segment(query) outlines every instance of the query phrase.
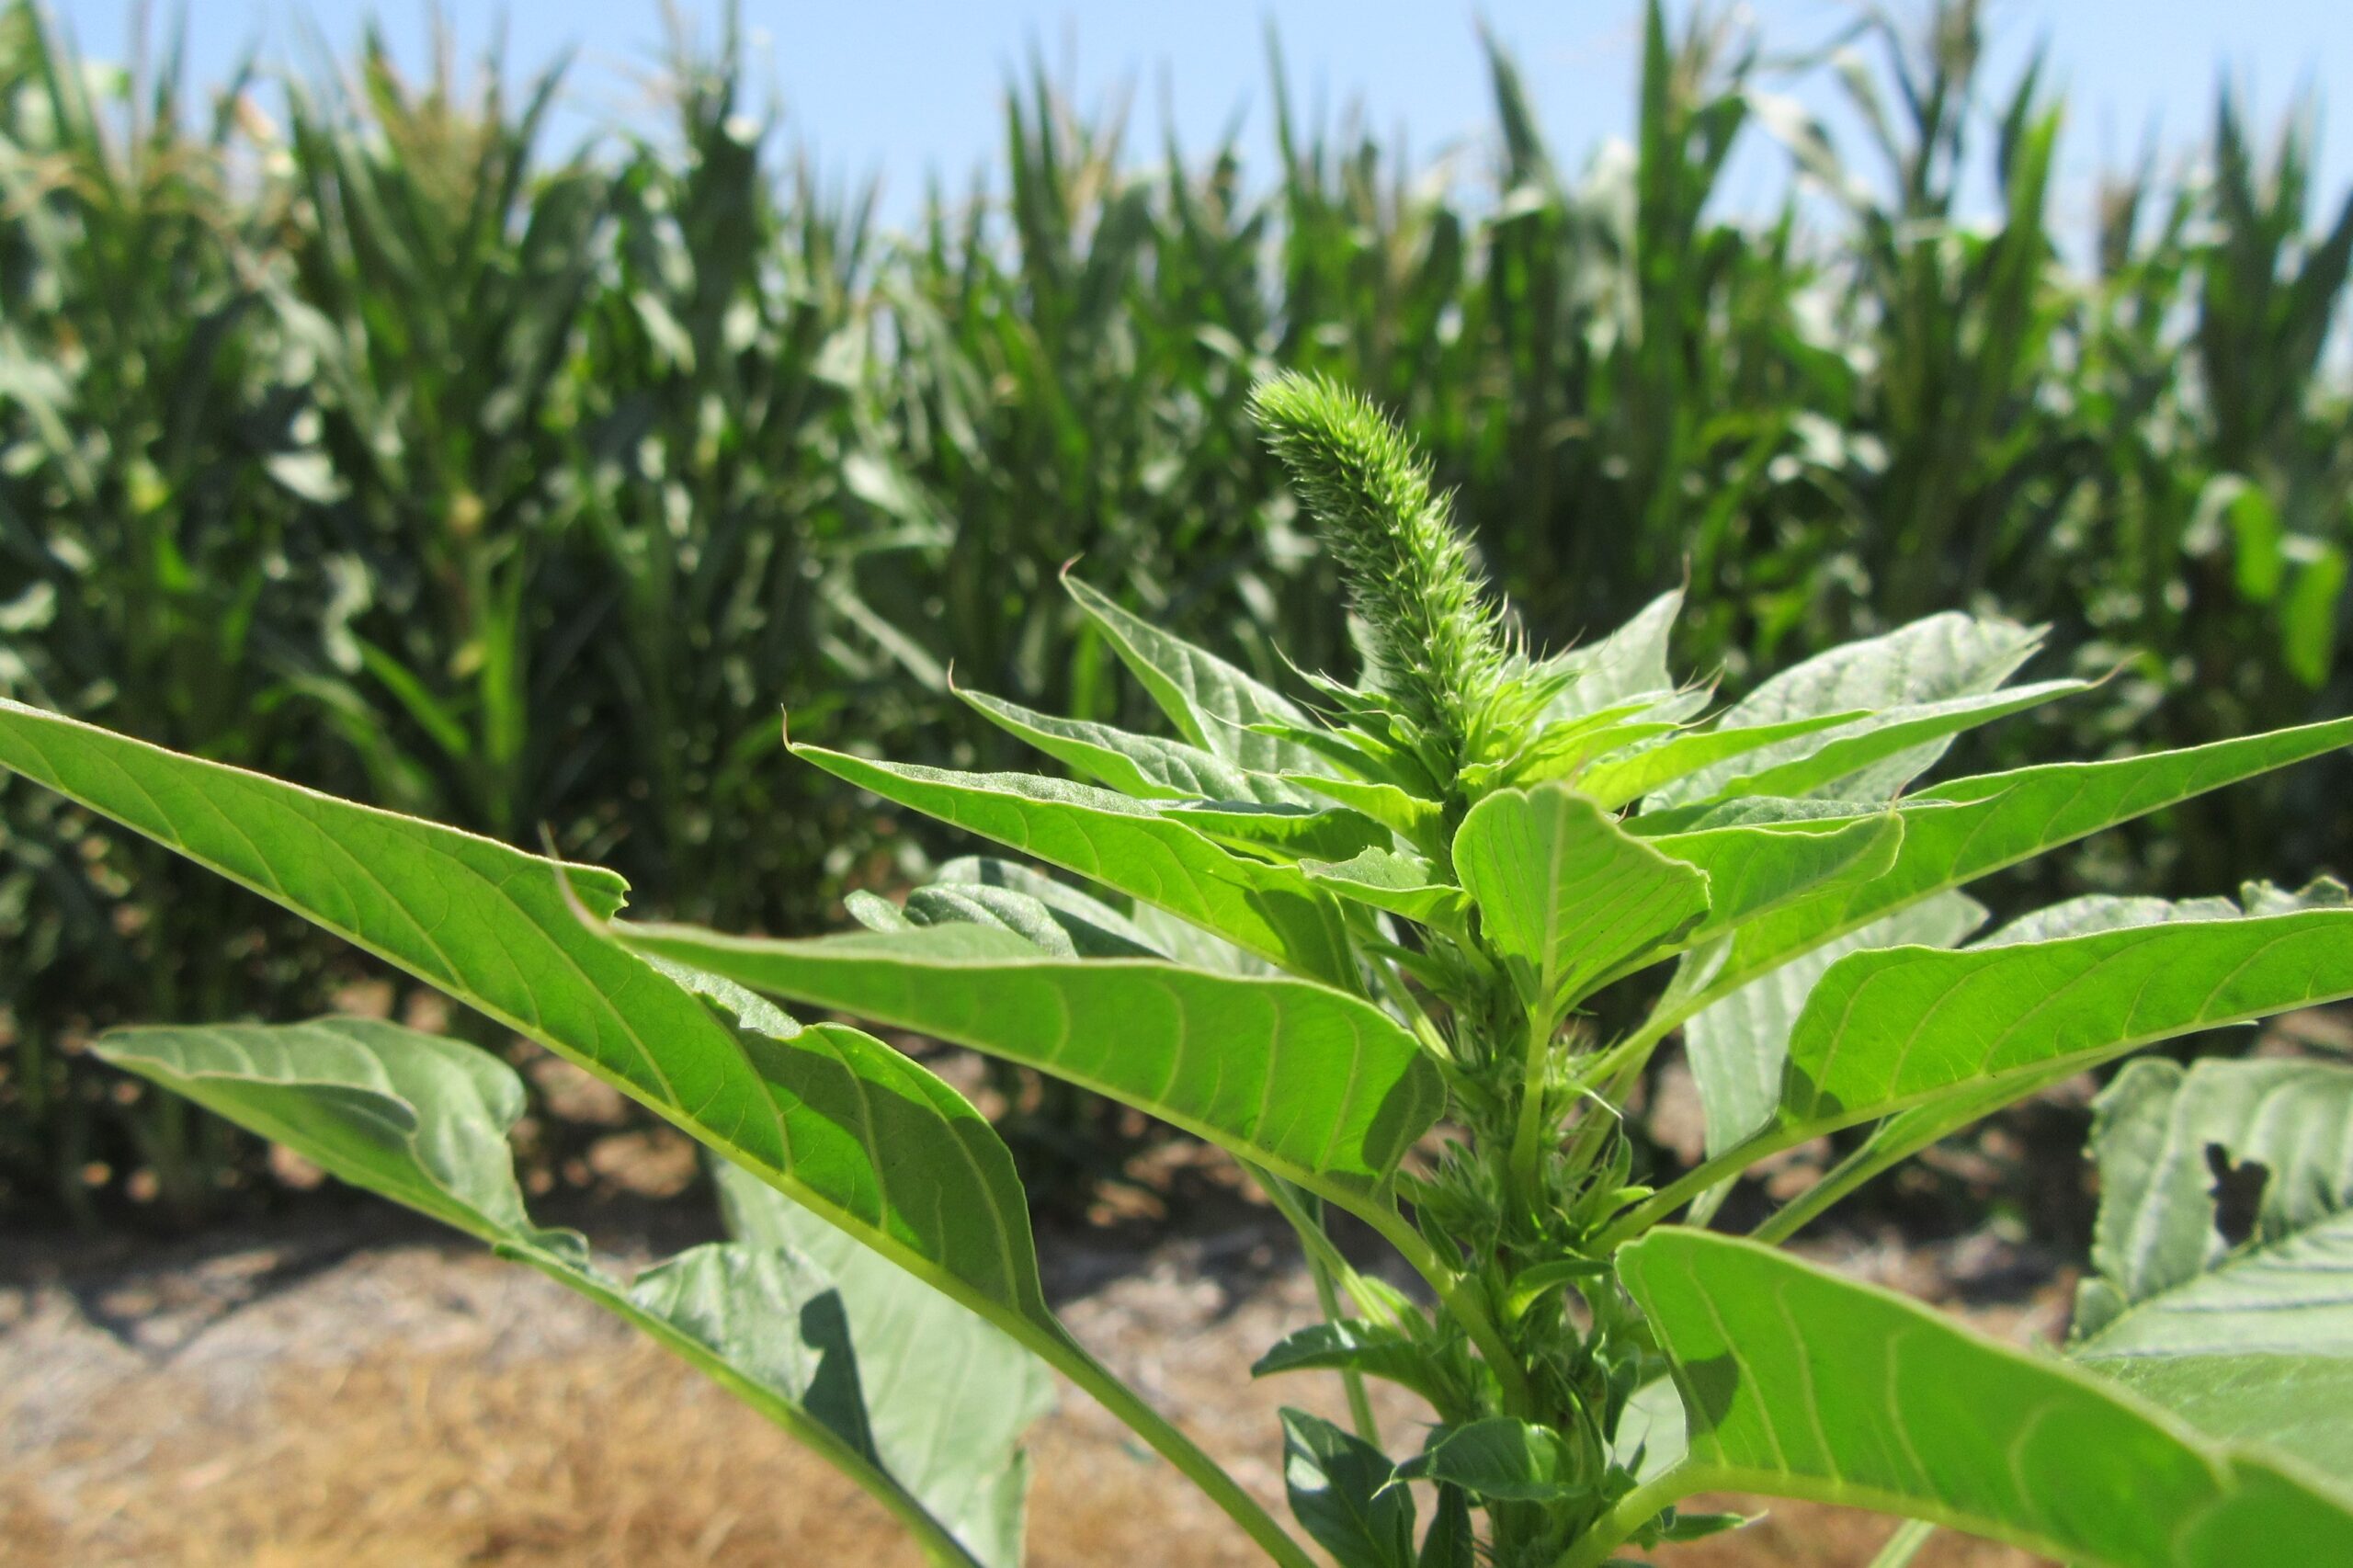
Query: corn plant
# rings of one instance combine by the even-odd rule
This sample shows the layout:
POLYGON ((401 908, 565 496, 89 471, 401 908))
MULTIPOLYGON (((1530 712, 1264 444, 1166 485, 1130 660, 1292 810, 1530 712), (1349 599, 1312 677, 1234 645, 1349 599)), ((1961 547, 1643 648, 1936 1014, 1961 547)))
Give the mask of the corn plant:
POLYGON ((1259 1376, 1337 1373, 1351 1391, 1353 1430, 1295 1410, 1283 1418, 1284 1476, 1297 1528, 1346 1568, 1476 1563, 1583 1568, 1739 1525, 1682 1505, 1729 1489, 1870 1507, 2001 1539, 2069 1562, 2147 1567, 2325 1560, 2353 1533, 2353 1425, 2313 1389, 2348 1381, 2332 1267, 2353 1197, 2341 1153, 2353 1071, 2315 1062, 2134 1065, 2107 1091, 2095 1142, 2107 1204, 2068 1358, 2013 1349, 1775 1249, 1867 1179, 1999 1107, 2152 1042, 2353 994, 2353 902, 2336 882, 2181 902, 2086 896, 2023 915, 1984 936, 1966 883, 2121 821, 2353 743, 2352 719, 2115 760, 2055 764, 1914 788, 1964 731, 2085 692, 2069 678, 2011 685, 2040 636, 2006 619, 1944 612, 1796 665, 1726 708, 1668 669, 1677 592, 1588 645, 1545 655, 1519 636, 1410 446, 1368 403, 1325 381, 1292 376, 1259 387, 1252 407, 1347 586, 1361 668, 1279 690, 1070 579, 1071 597, 1176 733, 1137 733, 969 694, 981 715, 1086 779, 943 771, 792 742, 794 756, 846 783, 1043 863, 968 857, 898 903, 856 899, 864 934, 789 940, 620 920, 620 880, 11 705, 0 710, 0 763, 316 921, 609 1082, 704 1142, 721 1161, 739 1239, 620 1280, 524 1212, 503 1138, 521 1107, 514 1073, 480 1049, 368 1020, 130 1028, 102 1043, 108 1058, 483 1239, 639 1324, 813 1444, 895 1511, 939 1562, 1008 1563, 1019 1555, 1023 1433, 1051 1367, 1130 1425, 1284 1565, 1315 1559, 1256 1499, 1074 1340, 1045 1303, 1023 1195, 1004 1143, 953 1090, 869 1033, 783 1013, 770 997, 949 1040, 1034 1068, 1199 1134, 1230 1153, 1295 1227, 1331 1306, 1258 1360, 1259 1376), (1672 1180, 1638 1176, 1624 1098, 1646 1061, 1677 1037, 1707 1103, 1711 1153, 1672 1180), (1869 1130, 1850 1157, 1742 1239, 1707 1229, 1708 1196, 1759 1158, 1842 1129, 1869 1130), (1368 1225, 1425 1284, 1406 1293, 1352 1266, 1324 1228, 1331 1209, 1368 1225), (2268 1171, 2252 1237, 2225 1235, 2208 1150, 2268 1171), (1383 1443, 1362 1380, 1398 1382, 1429 1406, 1419 1441, 1383 1443))
MULTIPOLYGON (((269 329, 264 217, 229 200, 235 167, 253 142, 238 114, 239 81, 209 116, 193 112, 175 42, 137 71, 92 68, 28 7, 8 6, 0 17, 0 688, 164 742, 224 753, 315 779, 321 771, 299 692, 315 631, 297 607, 332 598, 331 574, 298 547, 297 493, 318 484, 325 463, 305 422, 300 354, 269 329)), ((0 1188, 43 1186, 79 1204, 85 1167, 143 1166, 166 1206, 183 1217, 200 1211, 219 1174, 226 1130, 170 1097, 121 1102, 73 1060, 89 1031, 145 1009, 243 1012, 267 996, 319 995, 318 950, 280 920, 258 921, 145 841, 119 839, 63 801, 8 791, 0 849, 0 924, 18 956, 0 983, 12 1057, 0 1071, 0 1188)))

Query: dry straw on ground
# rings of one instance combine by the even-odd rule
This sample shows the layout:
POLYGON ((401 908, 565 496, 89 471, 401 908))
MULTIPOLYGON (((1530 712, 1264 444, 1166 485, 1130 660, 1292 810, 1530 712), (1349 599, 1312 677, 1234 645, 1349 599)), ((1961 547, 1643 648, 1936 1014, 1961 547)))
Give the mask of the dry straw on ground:
MULTIPOLYGON (((60 1277, 0 1295, 0 1556, 25 1568, 168 1563, 198 1568, 377 1568, 858 1564, 863 1568, 921 1568, 884 1516, 780 1435, 655 1348, 635 1342, 547 1281, 460 1249, 345 1242, 306 1255, 280 1244, 92 1280, 60 1277)), ((1286 1401, 1333 1410, 1332 1390, 1313 1377, 1255 1384, 1238 1374, 1256 1350, 1313 1306, 1305 1283, 1246 1236, 1181 1243, 1133 1259, 1064 1306, 1074 1329, 1270 1499, 1278 1494, 1274 1409, 1286 1401)), ((1110 1420, 1069 1392, 1037 1438, 1031 1559, 1035 1568, 1255 1565, 1247 1542, 1110 1420)), ((1831 1510, 1784 1506, 1751 1530, 1666 1555, 1671 1568, 1860 1568, 1888 1532, 1886 1522, 1831 1510)), ((2021 1568, 2021 1553, 1942 1539, 1918 1560, 1923 1568, 2021 1568)), ((1419 1414, 1402 1397, 1383 1403, 1383 1422, 1402 1434, 1419 1414)), ((1915 1266, 1892 1254, 1852 1258, 1870 1272, 1915 1266)))

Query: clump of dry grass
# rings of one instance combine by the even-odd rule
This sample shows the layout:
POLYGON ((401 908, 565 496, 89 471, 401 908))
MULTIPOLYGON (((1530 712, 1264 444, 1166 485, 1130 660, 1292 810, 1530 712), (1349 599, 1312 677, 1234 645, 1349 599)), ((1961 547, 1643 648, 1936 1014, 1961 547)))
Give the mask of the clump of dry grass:
MULTIPOLYGON (((0 1539, 22 1568, 168 1562, 190 1568, 390 1568, 494 1563, 508 1568, 695 1565, 726 1568, 854 1562, 864 1568, 920 1568, 921 1559, 878 1507, 777 1431, 653 1346, 635 1343, 606 1356, 494 1361, 469 1352, 423 1356, 389 1345, 338 1372, 282 1373, 266 1399, 231 1423, 208 1422, 199 1409, 160 1410, 149 1381, 99 1401, 73 1437, 0 1485, 0 1539)), ((1054 1418, 1040 1433, 1030 1561, 1036 1568, 1131 1562, 1252 1568, 1249 1546, 1087 1410, 1077 1406, 1054 1418)), ((1801 1506, 1739 1535, 1676 1552, 1672 1568, 1827 1568, 1867 1562, 1888 1528, 1884 1521, 1801 1506)), ((1949 1539, 1922 1554, 1921 1568, 2017 1568, 2020 1553, 1949 1539)))
POLYGON ((283 1374, 256 1410, 224 1427, 188 1411, 156 1442, 151 1388, 112 1398, 50 1460, 45 1487, 22 1475, 0 1491, 0 1519, 26 1564, 172 1562, 194 1567, 335 1563, 358 1568, 491 1562, 517 1566, 686 1563, 723 1567, 855 1561, 880 1568, 920 1568, 885 1515, 765 1422, 650 1345, 630 1345, 593 1358, 532 1358, 496 1366, 467 1353, 421 1358, 387 1346, 338 1373, 283 1374), (70 1508, 42 1496, 84 1465, 115 1471, 75 1487, 70 1508), (135 1466, 106 1464, 136 1452, 135 1466))
MULTIPOLYGON (((370 1250, 217 1314, 195 1312, 192 1334, 102 1331, 78 1296, 0 1292, 0 1559, 13 1568, 168 1563, 194 1568, 399 1568, 857 1564, 858 1568, 918 1568, 919 1560, 885 1514, 777 1430, 651 1344, 629 1337, 567 1293, 477 1253, 401 1247, 370 1250), (301 1346, 298 1360, 252 1354, 274 1344, 301 1346)), ((1181 1247, 1145 1259, 1064 1305, 1073 1331, 1176 1416, 1252 1490, 1281 1511, 1274 1412, 1286 1403, 1338 1415, 1337 1388, 1324 1376, 1249 1381, 1234 1372, 1313 1305, 1304 1278, 1283 1270, 1251 1278, 1247 1247, 1228 1257, 1246 1271, 1221 1280, 1198 1252, 1181 1247)), ((1029 1568, 1096 1568, 1104 1563, 1257 1568, 1262 1560, 1227 1519, 1085 1398, 1066 1391, 1060 1409, 1036 1429, 1029 1568)), ((1757 1527, 1664 1554, 1661 1568, 1857 1568, 1870 1561, 1890 1525, 1860 1514, 1781 1504, 1757 1527)), ((252 1273, 244 1254, 171 1276, 188 1288, 166 1302, 143 1280, 97 1298, 115 1314, 164 1313, 252 1273)), ((1920 1568, 2022 1568, 2024 1553, 1945 1537, 1916 1559, 1920 1568)), ((1429 1412, 1392 1385, 1376 1387, 1382 1427, 1399 1447, 1415 1442, 1429 1412)))

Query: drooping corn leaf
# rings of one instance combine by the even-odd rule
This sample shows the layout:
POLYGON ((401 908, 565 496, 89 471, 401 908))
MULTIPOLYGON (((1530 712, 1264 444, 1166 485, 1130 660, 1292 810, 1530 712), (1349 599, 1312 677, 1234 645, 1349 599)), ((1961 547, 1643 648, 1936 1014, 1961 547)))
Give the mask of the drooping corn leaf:
POLYGON ((2127 1066, 2097 1100, 2091 1151, 2100 1172, 2101 1199, 2092 1256, 2097 1275, 2079 1288, 2069 1354, 2089 1368, 2118 1380, 2217 1436, 2262 1440, 2335 1475, 2353 1475, 2353 1317, 2346 1279, 2353 1276, 2353 1069, 2321 1062, 2205 1060, 2188 1069, 2166 1060, 2141 1060, 2127 1066), (2250 1232, 2235 1244, 2221 1233, 2216 1164, 2244 1171, 2261 1185, 2250 1232))
POLYGON ((191 758, 13 703, 0 702, 0 762, 283 904, 592 1072, 1038 1348, 1065 1343, 1043 1299, 1022 1190, 1004 1142, 959 1094, 900 1053, 853 1029, 767 1019, 772 1033, 740 1027, 676 974, 656 970, 584 923, 574 901, 601 919, 620 907, 624 884, 602 870, 563 866, 449 828, 347 802, 251 773, 191 758))
POLYGON ((1929 788, 1898 803, 1906 826, 1893 862, 1877 877, 1839 886, 1832 895, 1799 903, 1753 921, 1733 935, 1696 1002, 1713 1000, 1802 951, 1867 925, 1909 903, 2029 858, 2066 843, 2216 789, 2353 744, 2353 718, 2122 760, 2052 765, 1961 779, 1929 788))
MULTIPOLYGON (((997 1330, 810 1215, 797 1233, 738 1232, 739 1244, 699 1246, 642 1272, 626 1287, 596 1266, 577 1234, 533 1226, 514 1176, 507 1136, 524 1107, 523 1085, 512 1069, 481 1049, 371 1019, 324 1018, 301 1025, 125 1028, 102 1039, 98 1054, 291 1149, 336 1176, 460 1228, 642 1328, 816 1449, 913 1527, 939 1559, 1011 1568, 1019 1562, 1026 1471, 1018 1442, 1051 1392, 1044 1366, 997 1330), (957 1382, 929 1397, 963 1395, 998 1415, 991 1426, 957 1427, 950 1441, 918 1441, 898 1364, 945 1336, 964 1354, 957 1382), (811 1238, 834 1247, 823 1260, 798 1244, 811 1238)), ((744 1198, 790 1211, 787 1199, 730 1166, 744 1198)))
POLYGON ((1103 724, 1041 714, 991 696, 959 690, 959 697, 991 721, 1045 753, 1086 773, 1107 787, 1139 800, 1226 801, 1299 804, 1313 800, 1306 792, 1273 775, 1251 771, 1199 746, 1154 736, 1138 735, 1103 724))
POLYGON ((795 941, 726 937, 685 926, 622 925, 614 929, 626 945, 768 993, 856 1014, 1018 1061, 1144 1110, 1229 1148, 1242 1157, 1341 1201, 1360 1200, 1385 1182, 1406 1150, 1442 1109, 1443 1091, 1436 1070, 1400 1025, 1369 1003, 1306 981, 1225 976, 1150 960, 1054 960, 1011 934, 969 926, 795 941))
POLYGON ((861 788, 1103 884, 1191 922, 1274 962, 1341 984, 1352 983, 1357 971, 1339 911, 1325 893, 1293 869, 1232 854, 1184 824, 1111 791, 1021 774, 963 774, 921 767, 877 762, 807 746, 795 746, 795 754, 861 788))
POLYGON ((1770 1119, 1780 1098, 1790 1033, 1813 986, 1835 961, 1853 952, 1905 945, 1953 947, 1984 920, 1984 909, 1965 895, 1948 891, 1801 956, 1700 1011, 1683 1027, 1685 1054, 1698 1086, 1705 1116, 1707 1150, 1711 1156, 1731 1148, 1770 1119))
POLYGON ((1523 1000, 1533 1009, 1557 1011, 1576 999, 1602 974, 1683 935, 1708 914, 1711 886, 1702 872, 1624 833, 1609 814, 1566 786, 1550 783, 1530 790, 1505 790, 1484 797, 1467 812, 1454 840, 1453 859, 1463 888, 1478 907, 1483 933, 1505 957, 1523 1000))
POLYGON ((1619 1270, 1669 1359, 1688 1425, 1685 1457, 1644 1494, 1660 1503, 1704 1490, 1748 1491, 1904 1514, 2000 1540, 2065 1562, 2120 1568, 2233 1568, 2256 1542, 2267 1562, 2322 1562, 2353 1537, 2353 1502, 2267 1451, 2210 1440, 2087 1372, 1979 1337, 1910 1300, 1841 1278, 1755 1243, 1668 1226, 1620 1250, 1619 1270))
POLYGON ((1955 1091, 2046 1079, 2054 1070, 2086 1067, 2158 1040, 2353 994, 2353 910, 2333 909, 2277 915, 2154 924, 2057 939, 1942 951, 1919 947, 1852 953, 1834 963, 1811 992, 1790 1040, 1776 1137, 1805 1135, 1888 1115, 1955 1091))
POLYGON ((1327 772, 1329 767, 1313 752, 1284 740, 1254 732, 1250 726, 1268 722, 1306 726, 1309 719, 1298 705, 1234 665, 1135 616, 1077 578, 1065 574, 1062 580, 1074 599, 1102 631, 1113 649, 1188 741, 1244 769, 1267 774, 1327 772))
MULTIPOLYGON (((2040 632, 2004 619, 1945 612, 1909 624, 1889 633, 1831 649, 1772 676, 1722 716, 1716 728, 1731 730, 1838 711, 1882 710, 1974 696, 1998 688, 2040 645, 2040 632)), ((1788 740, 1745 759, 1697 772, 1661 792, 1669 803, 1703 800, 1716 793, 1736 770, 1749 775, 1810 756, 1827 743, 1818 734, 1788 740)), ((1949 742, 1932 738, 1914 749, 1884 758, 1857 779, 1850 800, 1882 799, 1936 760, 1949 742)))

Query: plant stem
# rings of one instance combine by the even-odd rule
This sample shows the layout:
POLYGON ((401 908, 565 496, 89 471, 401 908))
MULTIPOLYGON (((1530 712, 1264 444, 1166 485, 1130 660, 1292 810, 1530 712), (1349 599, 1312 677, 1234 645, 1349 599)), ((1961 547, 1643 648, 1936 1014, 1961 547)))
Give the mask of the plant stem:
POLYGON ((1175 1466, 1256 1541, 1280 1568, 1320 1568, 1317 1563, 1245 1488, 1161 1414, 1074 1341, 1066 1341, 1058 1353, 1048 1358, 1085 1391, 1175 1466))
POLYGON ((1548 1015, 1541 1008, 1530 1008, 1523 1051, 1521 1096, 1508 1165, 1514 1187, 1529 1212, 1539 1212, 1544 1088, 1551 1035, 1548 1015))
MULTIPOLYGON (((1342 1319, 1334 1278, 1353 1277, 1354 1273, 1331 1241, 1324 1222, 1321 1200, 1301 1194, 1279 1178, 1255 1165, 1245 1165, 1297 1234, 1304 1251, 1323 1316, 1327 1324, 1342 1319)), ((1353 1369, 1343 1368, 1339 1372, 1358 1436, 1377 1448, 1380 1442, 1378 1428, 1361 1375, 1353 1369)))
POLYGON ((1870 1568, 1907 1568, 1920 1550, 1934 1534, 1938 1527, 1926 1520, 1905 1520, 1892 1536, 1871 1563, 1870 1568))
MULTIPOLYGON (((1377 1449, 1381 1445, 1380 1431, 1361 1374, 1352 1368, 1342 1368, 1339 1372, 1356 1435, 1377 1449)), ((1327 1324, 1340 1322, 1341 1314, 1331 1271, 1319 1256, 1310 1254, 1309 1265, 1321 1312, 1327 1324)))
POLYGON ((1623 1496, 1554 1562, 1553 1568, 1600 1568, 1619 1544, 1665 1506, 1686 1494, 1688 1486, 1679 1482, 1677 1471, 1672 1470, 1623 1496))
POLYGON ((1477 1280, 1445 1267, 1422 1237, 1393 1208, 1367 1207, 1351 1210, 1374 1227, 1426 1280, 1461 1325, 1498 1379, 1507 1413, 1527 1416, 1533 1413, 1533 1401, 1523 1369, 1488 1311, 1484 1291, 1477 1280))
POLYGON ((1615 1221, 1594 1241, 1593 1253, 1602 1256, 1654 1224, 1722 1181, 1736 1176, 1750 1164, 1804 1140, 1791 1137, 1781 1129, 1771 1129, 1699 1165, 1615 1221))

